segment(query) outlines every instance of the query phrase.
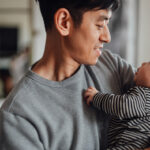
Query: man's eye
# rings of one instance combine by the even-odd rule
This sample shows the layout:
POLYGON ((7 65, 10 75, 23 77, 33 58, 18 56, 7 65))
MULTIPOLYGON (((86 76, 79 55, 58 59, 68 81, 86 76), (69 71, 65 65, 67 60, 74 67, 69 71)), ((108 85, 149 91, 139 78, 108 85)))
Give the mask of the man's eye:
POLYGON ((103 29, 105 27, 102 25, 96 25, 98 29, 103 29))

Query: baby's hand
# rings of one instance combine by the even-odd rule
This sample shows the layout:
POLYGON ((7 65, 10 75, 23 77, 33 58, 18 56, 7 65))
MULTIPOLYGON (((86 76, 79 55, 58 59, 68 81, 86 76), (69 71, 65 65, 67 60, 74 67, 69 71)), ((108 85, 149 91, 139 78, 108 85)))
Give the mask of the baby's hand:
POLYGON ((136 84, 136 85, 141 86, 147 87, 150 88, 150 62, 146 62, 148 63, 143 63, 141 67, 138 68, 138 70, 135 75, 134 80, 136 84))
POLYGON ((85 91, 84 96, 86 101, 89 106, 90 104, 93 100, 94 95, 99 92, 98 91, 98 90, 93 87, 90 87, 85 91))

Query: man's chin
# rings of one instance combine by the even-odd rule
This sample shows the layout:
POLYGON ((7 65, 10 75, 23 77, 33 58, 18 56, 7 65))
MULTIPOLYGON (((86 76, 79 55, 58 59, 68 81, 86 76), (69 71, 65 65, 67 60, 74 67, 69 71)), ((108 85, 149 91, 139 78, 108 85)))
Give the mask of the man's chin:
POLYGON ((98 59, 92 62, 85 63, 85 65, 89 65, 93 66, 97 64, 98 60, 98 59))

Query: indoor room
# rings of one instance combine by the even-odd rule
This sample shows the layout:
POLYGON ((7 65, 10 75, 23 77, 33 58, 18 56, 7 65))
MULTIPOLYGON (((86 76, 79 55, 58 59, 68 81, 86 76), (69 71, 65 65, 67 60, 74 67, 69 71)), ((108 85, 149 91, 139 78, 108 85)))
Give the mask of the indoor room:
MULTIPOLYGON (((3 102, 10 91, 26 72, 31 65, 41 58, 44 50, 46 35, 42 18, 38 6, 34 0, 0 0, 0 103, 3 102)), ((114 53, 118 54, 126 60, 135 67, 140 66, 142 62, 146 62, 150 60, 150 45, 149 38, 150 32, 149 28, 150 24, 150 19, 149 15, 150 11, 150 0, 121 0, 121 7, 116 11, 120 13, 114 12, 113 16, 110 21, 109 25, 112 38, 111 43, 103 45, 104 47, 110 50, 114 53)))
POLYGON ((0 150, 150 150, 150 15, 150 0, 0 0, 0 150))

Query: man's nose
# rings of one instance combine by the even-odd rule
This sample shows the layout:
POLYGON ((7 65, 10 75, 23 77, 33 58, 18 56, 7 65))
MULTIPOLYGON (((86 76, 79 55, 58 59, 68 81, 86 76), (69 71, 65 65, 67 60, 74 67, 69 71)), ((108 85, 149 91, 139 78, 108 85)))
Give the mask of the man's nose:
POLYGON ((108 26, 105 26, 103 29, 101 34, 100 35, 99 40, 104 42, 105 43, 109 43, 111 41, 111 37, 110 32, 108 26))

